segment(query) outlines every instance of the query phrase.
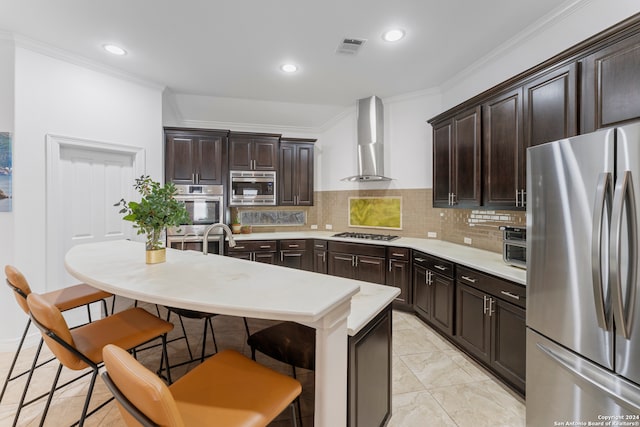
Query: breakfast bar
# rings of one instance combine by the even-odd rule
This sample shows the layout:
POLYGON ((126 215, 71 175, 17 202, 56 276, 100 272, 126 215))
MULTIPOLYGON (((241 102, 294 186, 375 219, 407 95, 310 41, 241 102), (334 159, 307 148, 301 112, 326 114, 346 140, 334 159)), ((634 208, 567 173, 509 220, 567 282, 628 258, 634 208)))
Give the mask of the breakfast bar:
POLYGON ((347 379, 348 337, 357 335, 380 313, 387 308, 399 291, 395 288, 370 284, 364 282, 264 264, 254 263, 217 255, 204 255, 198 252, 167 249, 166 262, 152 265, 145 264, 144 243, 119 240, 74 246, 65 256, 65 265, 69 273, 76 278, 98 288, 120 296, 152 303, 218 314, 297 322, 316 329, 316 368, 314 421, 316 426, 339 426, 347 424, 347 379))

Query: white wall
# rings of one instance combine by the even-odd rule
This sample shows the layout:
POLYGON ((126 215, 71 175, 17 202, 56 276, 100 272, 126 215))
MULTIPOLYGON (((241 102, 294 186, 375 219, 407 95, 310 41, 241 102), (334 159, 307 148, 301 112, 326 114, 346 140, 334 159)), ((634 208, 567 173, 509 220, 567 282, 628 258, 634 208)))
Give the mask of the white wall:
MULTIPOLYGON (((0 241, 0 255, 8 250, 13 253, 13 262, 25 275, 36 292, 54 289, 61 285, 47 282, 45 275, 45 137, 48 133, 140 147, 146 149, 146 170, 154 179, 163 179, 162 145, 162 87, 146 86, 72 64, 20 47, 15 48, 15 123, 14 146, 14 242, 0 241)), ((1 297, 0 347, 15 348, 15 342, 25 319, 23 314, 17 311, 15 302, 1 297)))
POLYGON ((550 22, 542 23, 534 30, 524 31, 519 40, 511 42, 500 51, 473 65, 443 85, 443 111, 448 109, 544 61, 636 13, 640 12, 640 0, 583 0, 573 9, 550 22))

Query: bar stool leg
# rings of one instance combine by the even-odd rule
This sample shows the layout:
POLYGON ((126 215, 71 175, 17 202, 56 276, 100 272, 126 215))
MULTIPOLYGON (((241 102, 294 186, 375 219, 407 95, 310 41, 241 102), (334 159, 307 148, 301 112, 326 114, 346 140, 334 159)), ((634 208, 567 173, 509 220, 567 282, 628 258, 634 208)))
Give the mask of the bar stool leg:
POLYGON ((97 376, 99 371, 97 366, 93 368, 94 372, 93 373, 90 382, 82 412, 79 420, 77 423, 78 427, 83 427, 87 414, 89 405, 97 376))
POLYGON ((37 350, 33 360, 32 365, 30 370, 25 384, 24 389, 17 407, 15 416, 14 417, 13 426, 15 427, 17 424, 21 410, 24 405, 24 403, 33 374, 37 366, 37 363, 42 347, 44 340, 41 338, 39 342, 37 350))
POLYGON ((23 345, 31 323, 30 317, 28 320, 20 341, 12 362, 1 392, 0 393, 0 403, 3 398, 7 388, 9 382, 16 378, 11 378, 12 374, 23 345))
MULTIPOLYGON (((64 366, 60 363, 55 377, 50 391, 48 397, 47 401, 40 420, 39 427, 42 427, 43 425, 51 403, 53 395, 56 389, 57 384, 63 367, 64 366)), ((14 427, 15 427, 15 422, 17 422, 17 416, 14 422, 14 427)))

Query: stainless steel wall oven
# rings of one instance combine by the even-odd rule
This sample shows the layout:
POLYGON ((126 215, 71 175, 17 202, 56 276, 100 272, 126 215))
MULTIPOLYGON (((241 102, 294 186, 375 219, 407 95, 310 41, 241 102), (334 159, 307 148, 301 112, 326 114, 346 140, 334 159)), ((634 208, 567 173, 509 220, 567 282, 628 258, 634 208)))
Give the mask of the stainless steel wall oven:
MULTIPOLYGON (((224 187, 220 185, 176 185, 177 191, 176 199, 184 202, 192 223, 177 227, 169 227, 167 231, 167 246, 177 249, 189 249, 201 251, 203 235, 206 227, 214 223, 224 222, 224 187)), ((222 254, 224 247, 224 236, 221 229, 214 229, 209 236, 209 252, 222 254)))

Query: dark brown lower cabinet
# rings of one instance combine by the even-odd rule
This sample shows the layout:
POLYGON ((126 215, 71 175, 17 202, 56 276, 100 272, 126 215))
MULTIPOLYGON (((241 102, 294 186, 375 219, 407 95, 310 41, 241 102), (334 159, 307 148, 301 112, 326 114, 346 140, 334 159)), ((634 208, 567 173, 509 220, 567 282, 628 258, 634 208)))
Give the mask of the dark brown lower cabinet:
POLYGON ((386 285, 393 286, 400 289, 400 293, 396 298, 393 305, 395 309, 409 310, 413 310, 411 279, 411 251, 409 248, 389 247, 387 250, 387 258, 386 285))
POLYGON ((227 242, 225 246, 227 256, 241 259, 270 264, 276 264, 276 252, 277 244, 275 240, 264 241, 260 240, 254 241, 238 241, 235 247, 229 247, 227 242))
POLYGON ((386 260, 386 252, 384 247, 365 244, 361 244, 337 242, 330 241, 328 244, 328 274, 336 276, 360 280, 378 284, 385 284, 386 272, 385 268, 386 260))
POLYGON ((456 305, 456 342, 471 355, 491 369, 509 385, 521 394, 525 394, 526 334, 525 289, 521 286, 466 268, 458 267, 456 305))
POLYGON ((384 426, 391 417, 391 408, 392 380, 391 376, 392 356, 392 317, 391 304, 354 336, 349 337, 348 368, 348 400, 347 407, 348 419, 347 426, 352 427, 373 427, 384 426))
POLYGON ((413 261, 413 304, 417 315, 449 336, 454 334, 454 294, 453 264, 419 252, 414 252, 413 261))
POLYGON ((302 239, 297 239, 295 240, 280 240, 279 243, 280 248, 279 253, 279 265, 292 268, 310 271, 311 269, 311 264, 310 253, 307 249, 307 241, 302 239))
POLYGON ((327 274, 328 269, 327 268, 327 241, 323 240, 317 240, 317 239, 313 241, 313 271, 319 273, 327 274))

